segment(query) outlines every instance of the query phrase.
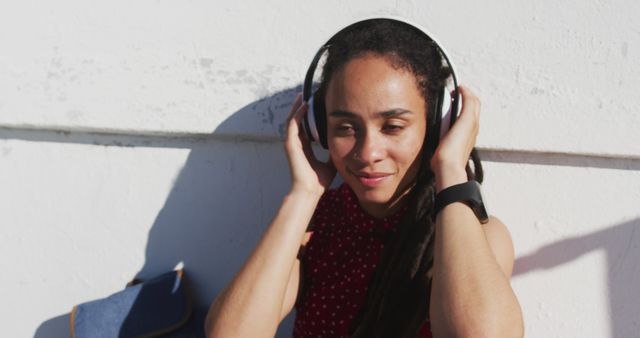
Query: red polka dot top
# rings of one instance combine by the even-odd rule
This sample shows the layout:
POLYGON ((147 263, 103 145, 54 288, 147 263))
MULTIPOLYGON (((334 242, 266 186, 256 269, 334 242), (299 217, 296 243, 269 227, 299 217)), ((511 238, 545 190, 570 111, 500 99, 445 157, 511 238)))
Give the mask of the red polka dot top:
MULTIPOLYGON (((384 242, 395 233, 407 206, 393 214, 381 219, 376 219, 365 213, 359 205, 355 194, 347 184, 343 183, 339 188, 326 191, 319 201, 312 220, 311 238, 299 254, 302 266, 302 281, 295 306, 296 312, 293 333, 293 338, 314 337, 349 337, 350 326, 364 304, 369 283, 384 248, 384 242)), ((432 337, 429 326, 424 324, 417 337, 432 337)))

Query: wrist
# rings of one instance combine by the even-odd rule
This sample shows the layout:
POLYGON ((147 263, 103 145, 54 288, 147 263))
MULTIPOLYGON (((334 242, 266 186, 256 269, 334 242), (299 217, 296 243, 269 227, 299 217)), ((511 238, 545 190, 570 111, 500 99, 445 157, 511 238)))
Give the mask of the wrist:
POLYGON ((293 185, 288 194, 289 196, 302 198, 305 199, 315 200, 319 200, 323 193, 324 193, 324 189, 314 189, 293 185))
POLYGON ((435 173, 435 188, 437 193, 451 186, 458 184, 463 183, 468 181, 467 175, 465 170, 454 169, 456 170, 441 170, 435 173))
POLYGON ((435 196, 434 212, 436 215, 448 205, 457 202, 462 202, 467 205, 471 209, 478 219, 483 224, 488 222, 488 215, 486 207, 482 197, 481 188, 480 184, 474 180, 473 180, 457 184, 444 189, 435 196))

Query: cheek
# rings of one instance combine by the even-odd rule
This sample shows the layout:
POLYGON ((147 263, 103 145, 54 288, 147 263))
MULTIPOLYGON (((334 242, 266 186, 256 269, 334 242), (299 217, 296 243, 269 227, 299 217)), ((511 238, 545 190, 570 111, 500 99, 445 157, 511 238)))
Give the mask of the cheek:
POLYGON ((349 142, 348 139, 342 139, 338 138, 333 140, 328 140, 329 151, 329 155, 338 173, 344 178, 349 176, 347 169, 351 160, 353 160, 351 156, 354 145, 355 146, 354 142, 349 142))
POLYGON ((424 140, 424 133, 418 133, 414 136, 406 139, 398 145, 397 145, 396 149, 402 149, 403 151, 397 153, 397 158, 403 163, 406 168, 414 164, 420 160, 424 140))
POLYGON ((399 165, 402 168, 407 172, 412 170, 413 168, 418 166, 420 159, 420 150, 413 150, 411 151, 406 151, 400 154, 396 158, 398 159, 399 165))
POLYGON ((328 146, 329 154, 333 162, 336 167, 345 165, 343 163, 347 160, 348 155, 351 151, 352 147, 349 143, 342 141, 337 141, 337 143, 335 139, 328 139, 328 146))

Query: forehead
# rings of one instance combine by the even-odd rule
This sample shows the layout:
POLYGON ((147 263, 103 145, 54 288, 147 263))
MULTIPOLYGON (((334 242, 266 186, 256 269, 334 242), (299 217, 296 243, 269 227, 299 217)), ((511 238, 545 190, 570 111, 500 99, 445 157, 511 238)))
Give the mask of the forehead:
POLYGON ((327 112, 330 113, 334 110, 340 110, 369 115, 377 112, 395 109, 402 109, 417 113, 426 111, 424 98, 419 88, 415 75, 409 71, 394 64, 389 57, 372 54, 366 54, 349 61, 336 71, 332 76, 327 88, 326 99, 327 112))

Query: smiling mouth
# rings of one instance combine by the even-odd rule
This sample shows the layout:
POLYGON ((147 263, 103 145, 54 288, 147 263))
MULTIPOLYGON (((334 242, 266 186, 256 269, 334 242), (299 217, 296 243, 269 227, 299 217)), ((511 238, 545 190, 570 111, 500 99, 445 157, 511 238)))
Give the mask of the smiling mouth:
POLYGON ((384 182, 388 178, 393 175, 389 173, 383 173, 375 172, 371 173, 361 172, 354 172, 348 169, 350 173, 360 181, 364 185, 370 187, 374 187, 384 182))

